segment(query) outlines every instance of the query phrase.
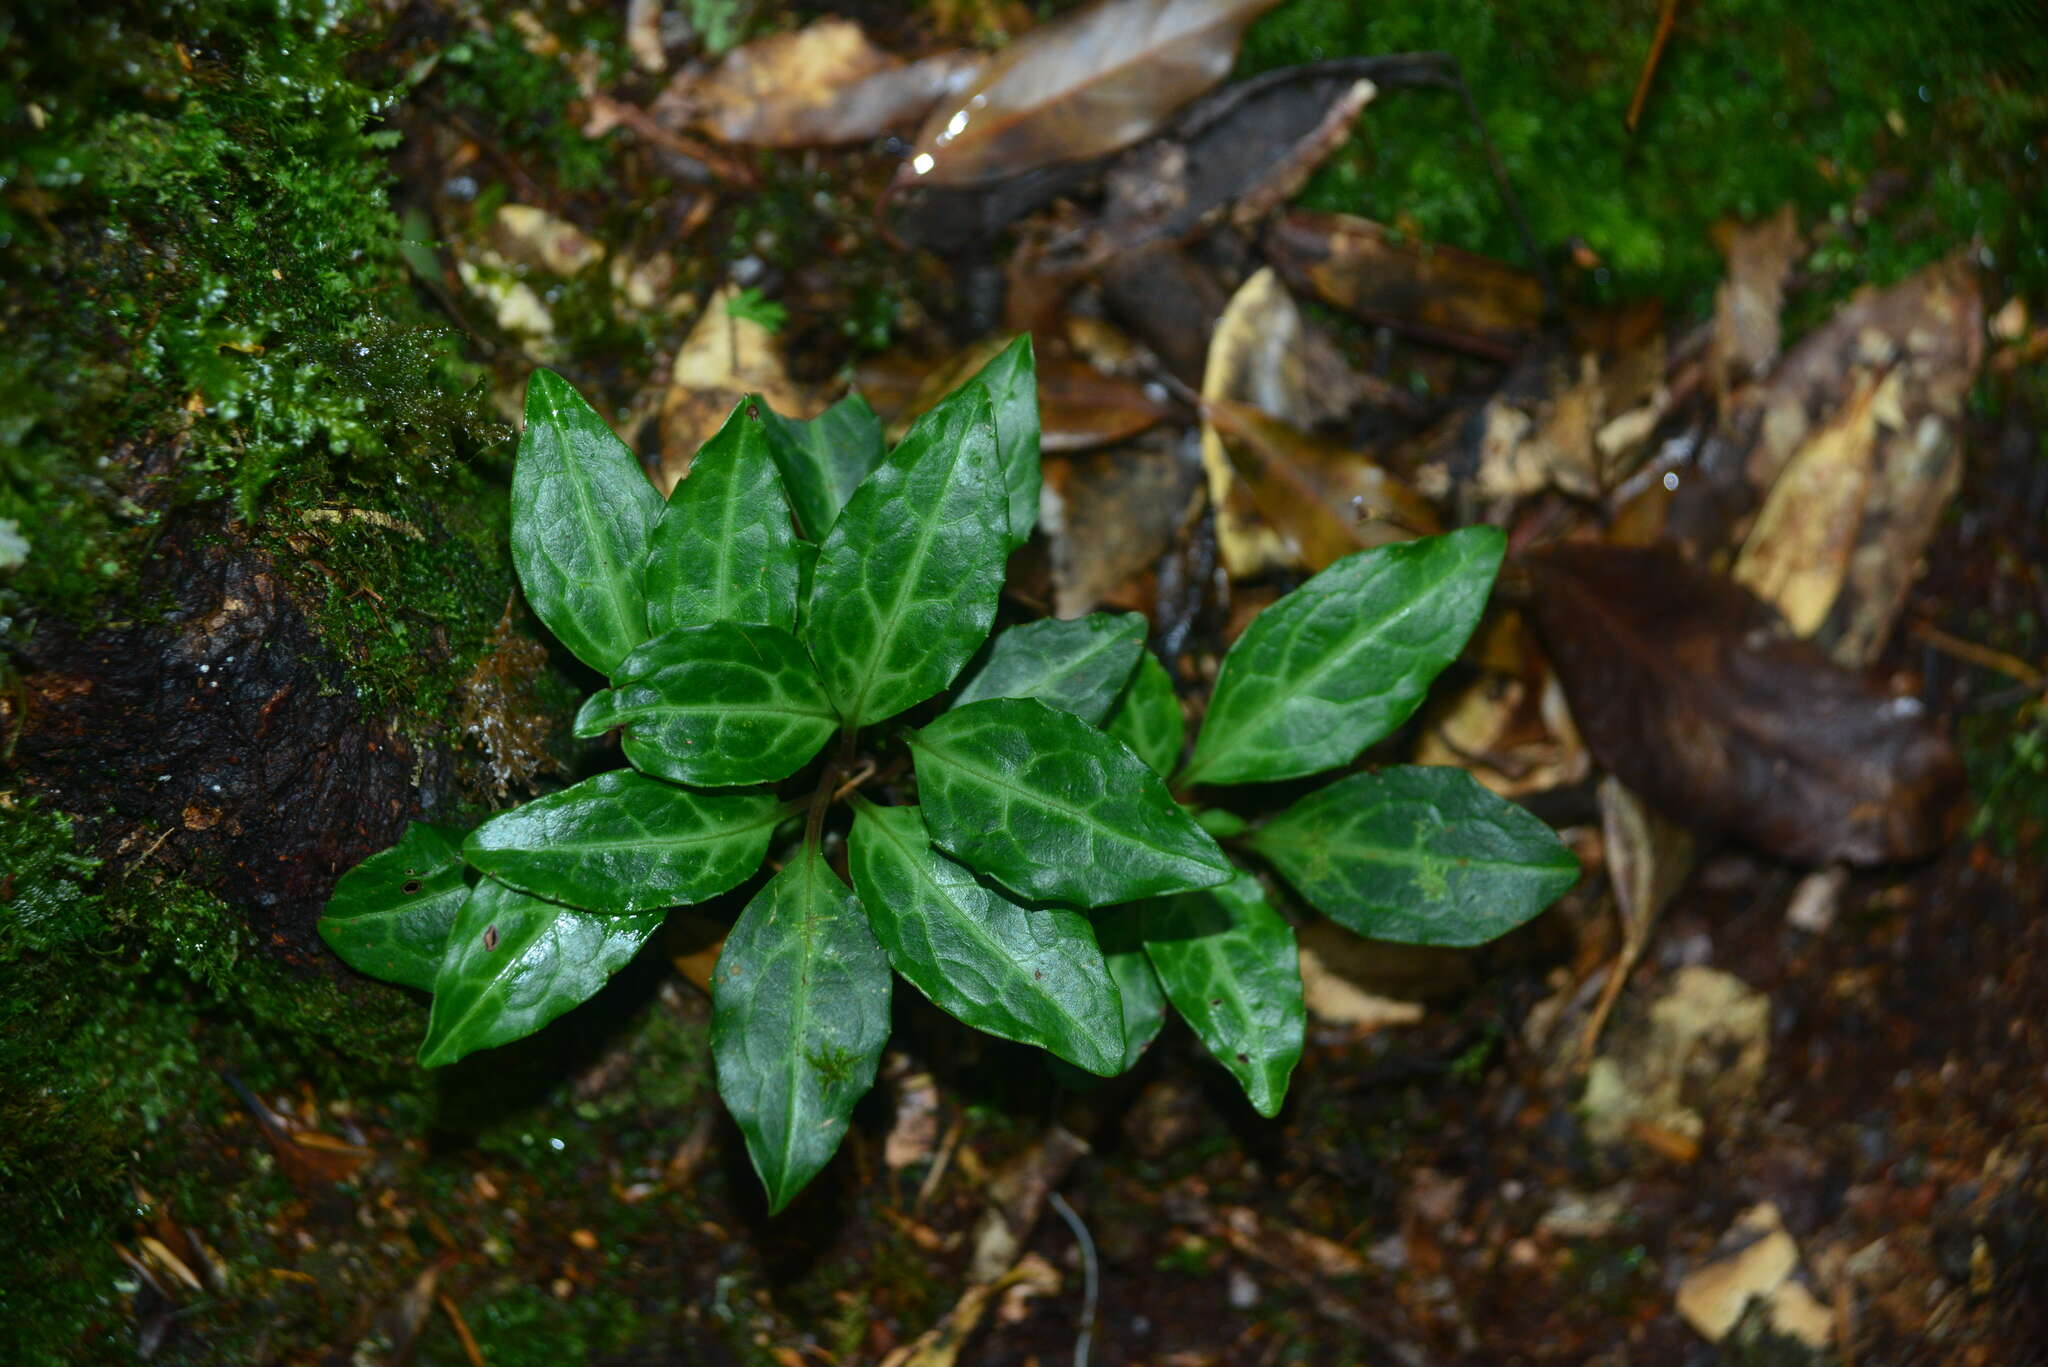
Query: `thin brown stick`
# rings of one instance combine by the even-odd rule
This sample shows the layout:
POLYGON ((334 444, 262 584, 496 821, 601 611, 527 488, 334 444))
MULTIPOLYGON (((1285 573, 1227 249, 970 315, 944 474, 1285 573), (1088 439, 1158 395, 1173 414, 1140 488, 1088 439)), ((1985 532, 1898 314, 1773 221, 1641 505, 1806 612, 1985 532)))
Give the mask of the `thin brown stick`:
POLYGON ((913 1203, 912 1212, 913 1217, 919 1216, 935 1194, 950 1164, 951 1159, 964 1133, 966 1119, 964 1115, 955 1119, 942 1139, 933 1163, 927 1172, 913 1203))
POLYGON ((735 158, 721 152, 709 144, 666 128, 639 106, 604 95, 596 95, 590 101, 592 109, 619 126, 623 126, 643 140, 702 164, 719 180, 740 188, 754 188, 759 181, 750 168, 735 158))
POLYGON ((2048 681, 2048 672, 2014 655, 1955 636, 1927 623, 1914 623, 1909 630, 1916 639, 1953 658, 2006 675, 2031 688, 2048 681))
POLYGON ((449 1318, 466 1357, 473 1367, 487 1367, 486 1361, 458 1306, 448 1293, 440 1292, 437 1296, 437 1302, 449 1318))
POLYGON ((1663 0, 1657 28, 1625 119, 1625 126, 1630 133, 1635 133, 1654 76, 1675 23, 1677 0, 1663 0))

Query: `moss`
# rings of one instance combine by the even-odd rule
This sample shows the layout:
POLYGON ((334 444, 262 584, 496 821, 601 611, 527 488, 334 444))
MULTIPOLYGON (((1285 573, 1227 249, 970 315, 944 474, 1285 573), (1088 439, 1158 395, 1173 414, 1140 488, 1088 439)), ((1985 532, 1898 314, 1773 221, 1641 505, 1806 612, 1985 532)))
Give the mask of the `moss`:
POLYGON ((502 140, 503 153, 572 193, 599 189, 606 181, 609 157, 604 141, 583 136, 571 113, 581 96, 562 51, 583 56, 601 86, 615 82, 625 66, 625 46, 617 15, 604 8, 558 7, 548 15, 545 43, 531 46, 516 25, 503 22, 440 49, 441 83, 435 95, 467 129, 486 130, 489 140, 502 140))
MULTIPOLYGON (((399 1079, 424 1012, 396 990, 361 983, 304 979, 258 956, 242 921, 211 895, 169 879, 128 877, 81 853, 71 818, 0 792, 0 864, 16 875, 12 895, 0 900, 0 958, 10 986, 0 1003, 0 1203, 9 1235, 0 1254, 0 1312, 31 1362, 61 1356, 62 1347, 117 1310, 106 1244, 132 1213, 123 1185, 149 1147, 179 1144, 234 1106, 215 1070, 231 1065, 257 1086, 310 1076, 335 1086, 399 1079)), ((148 1164, 152 1182, 199 1170, 189 1158, 148 1164)))
MULTIPOLYGON (((1832 218, 1850 229, 1815 256, 1836 297, 1864 281, 1888 282, 1981 233, 1996 261, 2025 290, 2048 287, 2048 245, 2025 225, 2048 188, 2048 169, 2024 153, 2048 121, 2038 36, 2021 8, 1949 2, 1914 7, 1843 5, 1787 16, 1782 7, 1754 0, 1681 10, 1635 135, 1623 123, 1654 32, 1655 6, 1537 0, 1503 9, 1480 0, 1389 7, 1342 0, 1288 0, 1249 32, 1240 66, 1250 72, 1333 56, 1441 49, 1458 58, 1545 250, 1581 239, 1602 261, 1591 283, 1596 293, 1661 296, 1697 309, 1723 271, 1707 231, 1722 216, 1754 217, 1792 201, 1808 225, 1832 218), (1881 169, 1907 171, 1912 187, 1865 229, 1854 205, 1881 169)), ((1421 92, 1387 94, 1303 196, 1309 207, 1363 214, 1412 228, 1425 237, 1516 260, 1522 253, 1460 105, 1452 96, 1421 92)))
POLYGON ((10 591, 45 610, 74 611, 103 595, 166 504, 231 496, 246 517, 272 483, 302 479, 302 462, 330 460, 345 478, 374 484, 406 469, 444 469, 475 447, 476 410, 448 334, 423 318, 407 284, 385 191, 385 154, 395 135, 375 126, 378 97, 345 69, 360 41, 343 20, 351 7, 306 1, 217 0, 86 13, 50 1, 11 8, 0 22, 0 233, 6 301, 0 324, 0 516, 16 519, 32 541, 10 591))

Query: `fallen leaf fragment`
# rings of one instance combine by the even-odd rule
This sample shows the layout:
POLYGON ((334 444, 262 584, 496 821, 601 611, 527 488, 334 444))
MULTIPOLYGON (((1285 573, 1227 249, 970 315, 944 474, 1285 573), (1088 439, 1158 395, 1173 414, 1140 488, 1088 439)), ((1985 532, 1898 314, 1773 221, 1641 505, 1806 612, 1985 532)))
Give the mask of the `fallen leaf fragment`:
POLYGON ((738 286, 727 284, 712 295, 698 321, 676 355, 661 406, 661 456, 657 484, 665 497, 686 473, 696 451, 725 421, 735 404, 750 393, 759 393, 782 417, 809 418, 820 409, 789 378, 774 333, 755 319, 732 313, 730 306, 739 296, 738 286))
POLYGON ((1787 860, 1815 865, 1836 861, 1869 864, 1923 857, 1944 840, 1961 788, 1960 763, 1916 699, 1893 697, 1789 634, 1779 615, 1741 585, 1692 565, 1671 549, 1562 545, 1523 557, 1534 590, 1532 608, 1585 740, 1598 762, 1668 817, 1696 830, 1735 836, 1787 860))
POLYGON ((1320 569, 1349 552, 1437 529, 1434 511, 1421 497, 1369 459, 1309 436, 1307 429, 1345 413, 1361 391, 1331 341, 1309 325, 1276 273, 1269 268, 1253 273, 1230 299, 1211 336, 1202 389, 1202 455, 1222 558, 1234 578, 1249 578, 1273 568, 1320 569))
POLYGON ((1064 1179, 1071 1166, 1091 1148, 1085 1140, 1055 1123, 1040 1141, 1008 1163, 989 1183, 990 1205, 975 1228, 970 1276, 978 1282, 992 1281, 1015 1260, 1050 1194, 1064 1179))
POLYGON ((1357 1277, 1366 1271, 1366 1261, 1359 1253, 1330 1239, 1299 1228, 1264 1219, 1249 1207, 1233 1206, 1217 1210, 1214 1224, 1234 1249, 1303 1281, 1357 1277))
POLYGON ((1778 355, 1784 284, 1804 244, 1793 208, 1789 203, 1769 218, 1728 228, 1724 251, 1729 275, 1718 288, 1710 342, 1710 372, 1716 394, 1724 397, 1731 388, 1756 378, 1778 355))
POLYGON ((985 59, 970 52, 944 52, 910 63, 873 45, 858 24, 844 19, 824 19, 798 30, 770 35, 733 49, 708 73, 685 73, 666 90, 653 111, 663 121, 690 123, 728 143, 780 147, 824 146, 866 141, 921 119, 936 101, 956 90, 979 71, 985 59))
POLYGON ((1602 778, 1597 794, 1602 821, 1603 845, 1622 932, 1622 946, 1609 967, 1607 979, 1582 1033, 1579 1054, 1582 1064, 1592 1058, 1608 1016, 1649 943, 1657 919, 1694 867, 1695 844, 1688 830, 1656 813, 1613 775, 1602 778))
POLYGON ((1833 1338, 1833 1316, 1795 1276, 1799 1270, 1799 1254, 1776 1205, 1767 1201, 1741 1213, 1709 1260, 1688 1274, 1678 1287, 1676 1302, 1681 1316, 1708 1341, 1718 1343, 1734 1329, 1752 1298, 1765 1302, 1770 1328, 1814 1348, 1826 1348, 1833 1338))
MULTIPOLYGON (((1103 373, 1064 350, 1047 347, 1036 358, 1042 451, 1056 453, 1093 450, 1130 440, 1162 421, 1169 413, 1163 402, 1134 381, 1103 373)), ((888 436, 898 441, 913 421, 966 379, 974 375, 1013 340, 1006 336, 979 342, 928 374, 912 400, 890 420, 888 436)))
POLYGON ((1775 471, 1732 573, 1778 607, 1798 633, 1813 637, 1836 661, 1857 667, 1872 662, 1887 640, 1948 504, 1961 484, 1963 407, 1982 359, 1981 300, 1974 275, 1957 262, 1929 268, 1888 294, 1843 310, 1898 329, 1890 335, 1868 327, 1813 353, 1803 344, 1787 380, 1772 379, 1773 394, 1749 463, 1753 472, 1775 471), (1830 385, 1817 385, 1810 371, 1828 360, 1838 367, 1830 385))
POLYGON ((491 220, 490 243, 505 261, 569 278, 590 265, 606 258, 605 246, 566 220, 535 206, 509 203, 499 207, 491 220))
POLYGON ((1083 455, 1046 458, 1039 530, 1046 543, 1055 615, 1070 619, 1105 605, 1144 611, 1150 604, 1133 592, 1133 580, 1149 573, 1178 540, 1200 508, 1201 472, 1192 453, 1182 451, 1168 434, 1156 432, 1139 443, 1083 455))
POLYGON ((1367 1031, 1416 1024, 1423 1019, 1424 1009, 1420 1003, 1393 999, 1368 990, 1325 963, 1320 953, 1309 943, 1301 943, 1299 953, 1303 995, 1307 1011, 1320 1022, 1367 1031))
POLYGON ((892 1172, 931 1159, 939 1139, 939 1096, 934 1077, 927 1071, 905 1072, 893 1081, 897 1099, 895 1117, 884 1144, 884 1166, 892 1172))
POLYGON ((1587 1136, 1596 1144, 1613 1145, 1630 1139, 1674 1159, 1690 1161, 1710 1120, 1723 1117, 1754 1093, 1762 1078, 1769 1048, 1770 1000, 1730 974, 1692 964, 1675 972, 1646 1010, 1640 1029, 1619 1033, 1612 1050, 1595 1059, 1587 1074, 1582 1104, 1587 1136))
POLYGON ((1351 552, 1441 531, 1435 509, 1414 490, 1367 457, 1309 435, 1250 406, 1218 398, 1202 402, 1202 414, 1217 437, 1231 469, 1242 480, 1263 523, 1279 532, 1294 564, 1316 572, 1351 552))
POLYGON ((255 1118, 260 1132, 277 1159, 279 1171, 301 1189, 312 1189, 349 1179, 376 1155, 371 1149, 307 1127, 291 1115, 271 1107, 230 1072, 220 1075, 255 1118))
POLYGON ((1038 1254, 1027 1254, 997 1280, 972 1283, 943 1321, 911 1343, 895 1349, 882 1360, 882 1367, 952 1367, 996 1298, 1021 1292, 1030 1296, 1055 1295, 1063 1284, 1059 1273, 1038 1254))
POLYGON ((1887 290, 1864 290, 1784 355, 1767 380, 1738 394, 1723 416, 1722 427, 1737 456, 1726 465, 1753 490, 1768 490, 1816 429, 1840 412, 1862 373, 1903 368, 1925 386, 1935 408, 1949 410, 1966 395, 1983 349, 1983 304, 1973 265, 1960 255, 1926 268, 1887 290))
POLYGON ((1537 332, 1545 309, 1541 285, 1534 277, 1507 264, 1458 249, 1403 240, 1383 225, 1361 218, 1296 209, 1273 220, 1263 239, 1267 256, 1294 287, 1369 322, 1383 324, 1430 343, 1504 360, 1513 355, 1537 332))
POLYGON ((1235 58, 1243 28, 1278 0, 1098 0, 1092 5, 1033 30, 1005 49, 958 97, 941 102, 924 125, 905 171, 908 179, 930 185, 959 186, 1018 176, 1055 163, 1093 159, 1127 147, 1159 129, 1176 111, 1224 78, 1235 58))

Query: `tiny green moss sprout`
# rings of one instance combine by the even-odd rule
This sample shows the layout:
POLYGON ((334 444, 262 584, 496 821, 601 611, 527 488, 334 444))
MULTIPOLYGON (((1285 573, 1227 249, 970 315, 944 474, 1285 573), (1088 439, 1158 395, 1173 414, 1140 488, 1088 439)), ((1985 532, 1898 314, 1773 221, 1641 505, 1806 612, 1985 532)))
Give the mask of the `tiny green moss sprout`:
POLYGON ((1028 536, 1038 503, 1039 423, 1032 347, 1022 337, 916 421, 893 450, 857 396, 807 423, 780 418, 757 396, 740 401, 665 501, 599 414, 553 372, 533 375, 512 489, 512 558, 535 615, 608 683, 581 707, 578 734, 619 737, 627 763, 459 832, 423 826, 344 876, 320 926, 330 946, 360 970, 433 993, 421 1062, 435 1067, 531 1033, 595 993, 657 932, 668 910, 751 888, 713 971, 711 1045, 720 1093, 739 1125, 773 1209, 780 1210, 830 1160, 888 1042, 894 976, 964 1023, 1103 1077, 1128 1070, 1173 1007, 1266 1116, 1278 1112, 1302 1048, 1305 1015, 1294 931, 1254 869, 1261 863, 1320 911, 1364 936, 1417 944, 1476 945, 1522 924, 1573 884, 1578 866, 1547 827, 1452 768, 1357 770, 1272 812, 1260 786, 1343 770, 1405 722, 1476 626, 1504 552, 1500 532, 1479 526, 1345 557, 1263 612, 1228 652, 1191 748, 1172 685, 1135 614, 1025 623, 991 635, 1010 552, 1028 536), (1251 820, 1223 806, 1249 793, 1251 820))

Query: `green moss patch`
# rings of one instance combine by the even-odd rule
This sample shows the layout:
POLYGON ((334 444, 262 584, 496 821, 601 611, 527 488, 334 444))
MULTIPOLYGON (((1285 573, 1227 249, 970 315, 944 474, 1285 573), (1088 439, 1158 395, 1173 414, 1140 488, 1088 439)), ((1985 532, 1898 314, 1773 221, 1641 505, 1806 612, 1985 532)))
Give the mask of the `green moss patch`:
MULTIPOLYGON (((1722 216, 1756 217, 1791 201, 1809 226, 1826 219, 1847 229, 1815 258, 1840 293, 1867 280, 1885 284, 1981 234, 1994 262, 2027 291, 2048 287, 2048 246, 2025 225, 2048 191, 2048 168, 2023 154, 2048 120, 2036 23, 2018 7, 1939 3, 1909 7, 1833 6, 1792 14, 1760 0, 1681 9, 1634 134, 1624 119, 1655 30, 1656 7, 1542 0, 1506 7, 1470 0, 1431 5, 1361 5, 1352 0, 1289 0, 1251 28, 1239 66, 1251 72, 1330 57, 1441 50, 1457 58, 1546 252, 1578 240, 1600 259, 1590 284, 1598 294, 1657 295, 1700 309, 1723 270, 1707 231, 1722 216), (1859 205, 1881 172, 1903 173, 1904 183, 1868 221, 1859 205)), ((1364 115, 1358 133, 1308 187, 1303 204, 1409 226, 1424 237, 1516 261, 1522 251, 1459 102, 1449 93, 1391 92, 1364 115)))

